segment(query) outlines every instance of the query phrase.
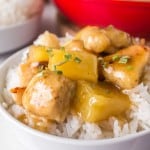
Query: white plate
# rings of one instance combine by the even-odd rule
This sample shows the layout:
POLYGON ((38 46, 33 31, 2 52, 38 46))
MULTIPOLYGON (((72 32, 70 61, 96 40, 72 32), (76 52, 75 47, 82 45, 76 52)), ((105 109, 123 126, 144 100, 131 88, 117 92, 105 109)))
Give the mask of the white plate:
POLYGON ((39 13, 38 15, 28 20, 23 23, 15 25, 12 25, 4 28, 0 28, 0 54, 5 53, 10 51, 15 50, 24 46, 28 44, 38 35, 40 27, 41 21, 41 16, 39 13))

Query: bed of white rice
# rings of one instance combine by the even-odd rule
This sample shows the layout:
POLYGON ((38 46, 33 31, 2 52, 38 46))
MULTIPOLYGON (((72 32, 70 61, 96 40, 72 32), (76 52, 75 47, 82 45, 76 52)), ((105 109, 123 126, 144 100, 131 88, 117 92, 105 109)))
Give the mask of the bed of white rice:
MULTIPOLYGON (((98 124, 92 123, 84 122, 77 116, 68 115, 68 116, 65 122, 60 124, 48 124, 42 117, 40 122, 36 123, 40 125, 43 123, 47 123, 48 126, 50 126, 49 131, 49 133, 54 135, 71 138, 82 139, 100 139, 115 138, 142 131, 143 130, 150 130, 150 61, 149 64, 145 67, 144 74, 143 78, 140 84, 134 88, 130 90, 124 90, 123 92, 129 96, 132 103, 132 107, 126 113, 128 117, 128 121, 126 120, 119 119, 113 116, 106 120, 98 124)), ((9 89, 16 87, 20 85, 19 78, 17 72, 18 67, 14 66, 14 68, 9 69, 7 74, 6 81, 6 87, 4 90, 4 95, 6 103, 4 103, 4 105, 13 116, 17 118, 21 115, 23 114, 27 114, 23 107, 20 106, 13 103, 13 100, 9 92, 9 89)), ((68 38, 64 38, 60 39, 61 43, 65 43, 67 39, 68 40, 72 39, 71 35, 66 37, 68 38)), ((31 120, 27 123, 30 127, 34 127, 34 120, 30 119, 31 120)), ((26 54, 25 52, 22 61, 25 59, 26 54)))
MULTIPOLYGON (((83 122, 79 117, 75 116, 69 115, 64 123, 57 125, 59 124, 53 124, 53 125, 50 129, 50 134, 53 134, 59 136, 72 138, 85 139, 95 139, 114 138, 124 136, 128 134, 135 133, 144 130, 149 130, 150 128, 150 93, 148 92, 148 88, 150 88, 150 76, 147 74, 150 74, 150 66, 148 67, 147 65, 145 75, 143 79, 143 82, 133 89, 129 90, 124 90, 123 92, 127 94, 130 98, 133 104, 131 108, 127 113, 128 117, 130 121, 122 123, 120 120, 112 116, 109 119, 102 122, 98 125, 93 123, 83 122)), ((4 95, 6 102, 9 105, 4 104, 4 108, 10 105, 10 107, 8 107, 9 112, 15 117, 17 118, 21 115, 26 113, 25 111, 21 106, 14 104, 11 96, 9 92, 8 93, 9 89, 15 86, 19 86, 19 79, 16 72, 17 72, 17 68, 13 68, 8 71, 7 77, 6 88, 5 90, 4 88, 4 95)), ((29 125, 32 127, 33 124, 32 119, 29 125)))
POLYGON ((8 26, 9 25, 21 23, 30 18, 41 12, 41 11, 43 7, 43 0, 0 0, 0 27, 8 26))

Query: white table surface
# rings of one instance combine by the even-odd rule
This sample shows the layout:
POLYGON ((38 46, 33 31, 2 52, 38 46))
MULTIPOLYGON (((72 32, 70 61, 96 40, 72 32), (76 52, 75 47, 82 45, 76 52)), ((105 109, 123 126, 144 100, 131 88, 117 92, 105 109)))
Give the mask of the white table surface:
MULTIPOLYGON (((1 117, 0 115, 0 150, 30 150, 26 148, 22 144, 18 142, 14 135, 12 133, 8 133, 7 130, 7 129, 4 122, 1 117)), ((57 12, 53 5, 46 5, 44 11, 42 21, 42 27, 41 32, 45 30, 49 30, 56 33, 57 29, 56 28, 56 12, 57 12)), ((7 54, 0 55, 0 64, 11 55, 14 53, 10 52, 11 53, 7 54)))

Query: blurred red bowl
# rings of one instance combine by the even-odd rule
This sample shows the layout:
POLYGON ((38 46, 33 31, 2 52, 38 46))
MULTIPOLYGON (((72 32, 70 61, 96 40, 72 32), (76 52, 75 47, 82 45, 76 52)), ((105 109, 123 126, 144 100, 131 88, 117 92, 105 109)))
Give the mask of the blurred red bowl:
POLYGON ((56 5, 65 16, 73 22, 79 26, 92 25, 106 26, 111 24, 118 28, 130 33, 131 34, 135 36, 145 37, 150 38, 150 19, 149 21, 150 13, 150 1, 134 1, 136 0, 132 1, 103 0, 54 0, 56 5))

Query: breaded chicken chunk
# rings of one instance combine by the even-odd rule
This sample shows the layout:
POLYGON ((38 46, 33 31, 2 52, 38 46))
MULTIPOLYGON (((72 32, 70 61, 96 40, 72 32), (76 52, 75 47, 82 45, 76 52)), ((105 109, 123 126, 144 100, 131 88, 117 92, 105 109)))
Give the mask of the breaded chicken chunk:
POLYGON ((24 108, 28 111, 36 115, 48 118, 48 119, 53 120, 59 122, 61 122, 65 119, 70 107, 70 103, 74 96, 75 90, 75 82, 69 79, 62 75, 57 74, 57 73, 46 70, 34 76, 28 85, 23 95, 22 101, 23 103, 24 108))

